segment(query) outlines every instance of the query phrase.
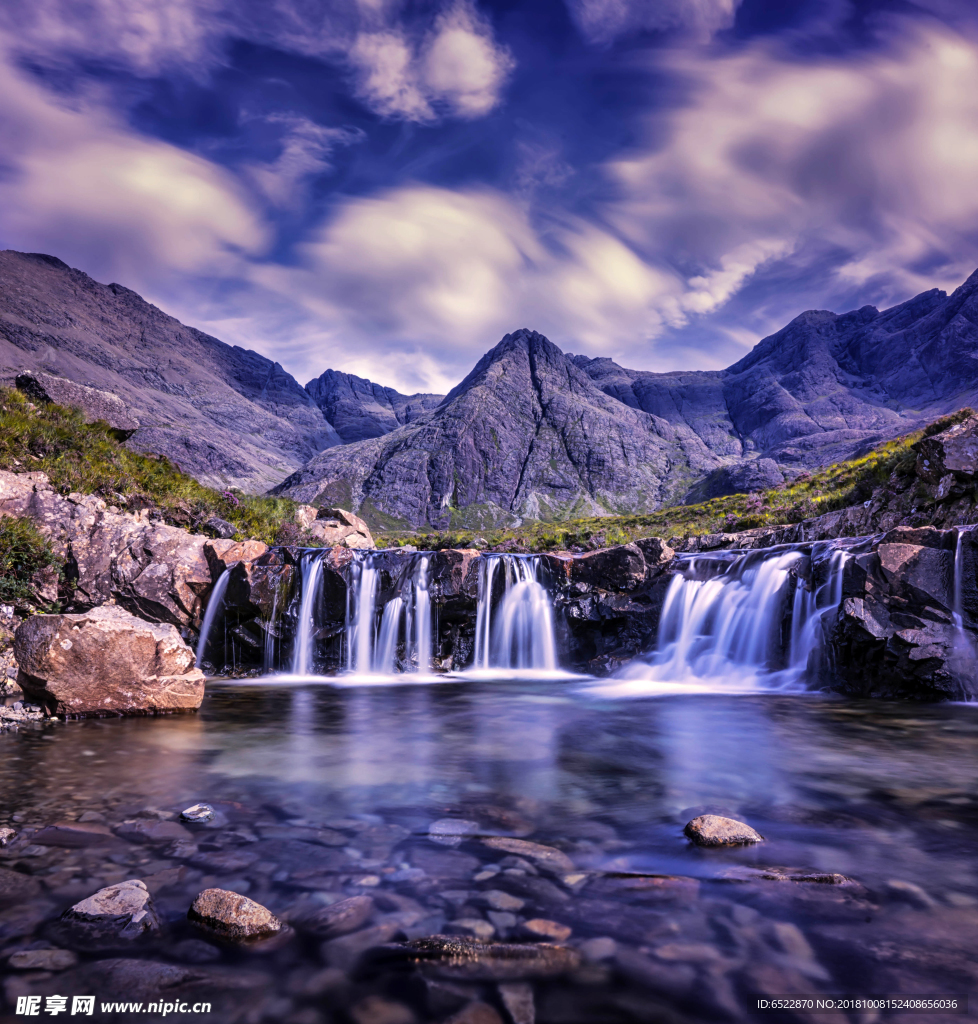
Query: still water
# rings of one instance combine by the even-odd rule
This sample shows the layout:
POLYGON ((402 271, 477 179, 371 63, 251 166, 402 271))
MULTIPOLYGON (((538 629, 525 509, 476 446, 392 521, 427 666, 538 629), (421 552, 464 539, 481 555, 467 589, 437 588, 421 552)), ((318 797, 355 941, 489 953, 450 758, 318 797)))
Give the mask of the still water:
MULTIPOLYGON (((385 688, 213 683, 198 715, 76 721, 0 735, 0 823, 20 832, 0 853, 0 868, 20 873, 31 892, 0 886, 0 965, 16 950, 72 945, 56 925, 63 910, 111 882, 141 877, 152 893, 164 930, 153 938, 102 950, 78 948, 68 970, 4 969, 8 1015, 20 994, 98 994, 113 999, 212 998, 215 1021, 366 1024, 460 1021, 606 1022, 763 1020, 870 1021, 891 1019, 889 1011, 756 1015, 757 999, 801 995, 978 995, 978 706, 859 703, 814 695, 702 695, 613 700, 568 681, 470 681, 385 688), (396 959, 397 943, 433 934, 467 935, 494 942, 554 941, 577 951, 573 969, 494 977, 491 961, 477 977, 420 969, 396 959), (195 894, 212 885, 247 894, 293 925, 286 939, 249 950, 223 946, 192 928, 185 916, 195 894), (702 812, 745 820, 766 838, 755 847, 705 850, 690 846, 681 829, 702 812), (108 833, 128 819, 169 820, 201 800, 220 812, 212 825, 137 843, 108 833), (323 907, 358 893, 373 897, 373 914, 355 933, 327 941, 306 924, 323 907), (85 847, 44 846, 31 838, 38 827, 81 818, 105 825, 105 836, 85 847), (558 869, 487 845, 492 836, 518 837, 562 851, 574 864, 558 869), (431 823, 448 818, 472 823, 459 843, 428 835, 431 823), (396 944, 383 962, 363 950, 396 944)), ((958 1015, 903 1016, 903 1020, 958 1020, 958 1015)))

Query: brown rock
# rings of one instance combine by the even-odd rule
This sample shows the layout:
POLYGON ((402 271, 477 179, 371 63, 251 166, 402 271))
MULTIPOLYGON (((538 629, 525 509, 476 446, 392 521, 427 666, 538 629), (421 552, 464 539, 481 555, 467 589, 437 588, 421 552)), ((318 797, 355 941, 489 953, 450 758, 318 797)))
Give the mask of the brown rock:
POLYGON ((307 532, 310 537, 321 542, 326 546, 356 549, 372 549, 376 547, 368 526, 362 519, 350 512, 337 508, 319 508, 316 519, 308 525, 307 532))
POLYGON ((566 941, 572 933, 572 929, 568 926, 548 919, 535 918, 526 921, 522 926, 522 930, 526 936, 533 939, 549 941, 559 943, 566 941))
POLYGON ((265 543, 255 540, 238 541, 234 540, 215 539, 206 541, 204 545, 204 553, 211 571, 212 577, 215 581, 227 569, 236 563, 242 561, 254 561, 267 552, 268 548, 265 543))
POLYGON ((746 824, 730 818, 714 815, 703 815, 691 820, 684 828, 684 834, 697 845, 706 847, 751 844, 763 841, 763 837, 746 824))
POLYGON ((481 1001, 473 1001, 447 1020, 444 1024, 504 1024, 497 1011, 490 1005, 481 1001))
POLYGON ((198 709, 204 694, 204 674, 195 667, 195 656, 172 625, 146 623, 115 606, 104 606, 82 614, 32 616, 16 630, 14 648, 20 670, 18 681, 27 698, 63 715, 114 715, 198 709))
POLYGON ((188 912, 188 918, 202 928, 224 938, 239 941, 244 941, 272 936, 281 932, 285 925, 266 908, 244 896, 222 889, 212 888, 203 891, 197 896, 188 912))
POLYGON ((564 853, 554 848, 520 839, 508 837, 490 837, 482 840, 483 844, 491 849, 501 851, 530 860, 539 867, 558 875, 570 874, 576 869, 573 861, 564 853))

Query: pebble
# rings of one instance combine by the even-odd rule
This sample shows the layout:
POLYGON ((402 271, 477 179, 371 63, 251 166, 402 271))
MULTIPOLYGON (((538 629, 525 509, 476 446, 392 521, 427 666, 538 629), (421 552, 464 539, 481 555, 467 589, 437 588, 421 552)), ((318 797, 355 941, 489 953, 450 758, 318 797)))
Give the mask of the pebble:
POLYGON ((213 807, 205 803, 197 803, 183 810, 180 815, 180 819, 187 822, 196 823, 201 823, 213 820, 215 816, 215 811, 213 807))
POLYGON ((17 833, 15 829, 7 827, 2 827, 0 830, 0 847, 6 846, 10 842, 16 837, 17 833))
POLYGON ((275 935, 284 929, 285 925, 265 907, 243 895, 219 888, 211 888, 203 891, 197 896, 188 912, 188 918, 201 927, 227 939, 243 941, 275 935))
POLYGON ((177 822, 166 820, 157 820, 150 818, 137 818, 122 822, 115 830, 117 835, 128 840, 150 844, 161 844, 192 839, 191 833, 177 822))
POLYGON ((557 849, 525 840, 508 837, 489 837, 482 840, 483 844, 494 850, 503 851, 528 860, 545 870, 560 875, 573 873, 575 869, 573 861, 565 854, 557 849))
POLYGON ((429 826, 427 835, 430 841, 440 845, 452 847, 460 845, 464 838, 478 832, 479 828, 478 823, 462 819, 445 818, 437 820, 429 826))
POLYGON ((130 941, 138 938, 145 933, 159 930, 161 925, 145 882, 138 879, 130 879, 101 889, 86 899, 74 905, 62 915, 62 920, 83 933, 97 939, 116 937, 130 941))
POLYGON ((501 1001, 514 1024, 535 1024, 534 992, 531 985, 525 982, 511 982, 498 984, 498 989, 501 1001))
POLYGON ((375 906, 373 899, 364 895, 358 895, 322 908, 311 915, 303 918, 300 924, 301 930, 322 938, 332 938, 356 931, 364 925, 374 912, 375 906))
POLYGON ((486 942, 494 937, 496 929, 490 922, 480 918, 461 918, 453 920, 447 927, 450 934, 468 935, 486 942))
POLYGON ((373 995, 365 998, 351 1008, 349 1014, 355 1024, 415 1024, 416 1018, 411 1009, 403 1003, 391 1001, 380 996, 373 995))
POLYGON ((581 954, 588 962, 597 963, 614 957, 617 950, 617 944, 612 937, 603 936, 586 940, 579 947, 581 954))
POLYGON ((11 955, 7 962, 10 967, 19 970, 35 970, 56 971, 65 970, 76 965, 78 961, 77 955, 69 950, 50 948, 48 949, 22 950, 11 955))
POLYGON ((548 919, 534 918, 524 922, 521 929, 529 938, 547 940, 558 943, 566 941, 573 932, 570 927, 548 919))
POLYGON ((763 841, 763 837, 748 825, 735 819, 714 815, 703 815, 688 822, 684 829, 685 834, 695 845, 707 847, 754 844, 763 841))
POLYGON ((111 830, 103 824, 94 822, 62 821, 47 826, 33 835, 33 840, 40 845, 74 848, 83 847, 103 843, 114 838, 111 830))
POLYGON ((525 901, 508 893, 501 890, 489 890, 481 894, 481 899, 492 909, 497 911, 516 912, 522 909, 525 905, 525 901))

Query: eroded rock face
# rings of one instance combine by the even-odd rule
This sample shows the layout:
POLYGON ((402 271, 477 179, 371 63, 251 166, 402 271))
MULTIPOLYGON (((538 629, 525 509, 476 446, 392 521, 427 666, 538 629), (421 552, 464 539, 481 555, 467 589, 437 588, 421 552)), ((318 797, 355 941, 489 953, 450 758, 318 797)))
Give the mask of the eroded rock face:
POLYGON ((928 482, 945 487, 945 493, 939 495, 939 500, 952 495, 952 490, 959 488, 961 494, 968 485, 974 485, 976 472, 978 472, 978 416, 971 416, 961 422, 938 434, 923 439, 915 445, 918 455, 916 466, 917 475, 928 482))
POLYGON ((73 715, 116 715, 195 710, 201 705, 204 689, 204 674, 195 667, 195 656, 172 625, 147 623, 116 606, 106 605, 82 614, 35 615, 22 624, 15 633, 14 652, 20 669, 18 682, 27 696, 55 713, 73 715))
POLYGON ((125 440, 140 427, 139 421, 130 411, 122 400, 112 393, 78 384, 68 379, 41 372, 20 374, 16 379, 16 387, 36 401, 49 402, 82 410, 87 423, 102 420, 119 433, 125 440))

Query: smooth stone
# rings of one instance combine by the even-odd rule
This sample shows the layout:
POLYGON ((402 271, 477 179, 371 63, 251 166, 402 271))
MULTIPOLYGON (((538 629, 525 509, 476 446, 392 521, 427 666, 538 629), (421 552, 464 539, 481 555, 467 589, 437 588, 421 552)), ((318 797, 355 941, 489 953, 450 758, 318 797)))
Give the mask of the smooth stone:
POLYGON ((498 984, 498 991, 503 1005, 514 1024, 535 1024, 535 1016, 534 993, 531 985, 525 982, 509 982, 498 984))
POLYGON ((525 901, 508 893, 501 890, 489 890, 481 894, 482 900, 492 909, 497 911, 516 912, 522 909, 525 905, 525 901))
POLYGON ((466 820, 445 818, 437 820, 429 826, 427 835, 429 840, 440 845, 453 847, 460 845, 463 839, 479 831, 478 823, 466 820))
POLYGON ((56 971, 65 970, 74 966, 79 962, 76 954, 68 950, 62 949, 37 949, 35 950, 22 950, 11 955, 7 962, 10 967, 19 970, 37 970, 56 971))
POLYGON ((707 847, 750 844, 762 842, 764 838, 748 825, 735 819, 714 815, 703 815, 691 820, 684 828, 684 833, 695 845, 707 847))
POLYGON ((86 899, 74 905, 62 915, 62 920, 98 938, 116 937, 128 940, 135 940, 145 933, 160 930, 160 921, 156 914, 151 896, 144 882, 138 879, 130 879, 101 889, 86 899))
POLYGON ((265 907, 243 895, 219 888, 211 888, 203 891, 197 896, 188 912, 188 918, 201 927, 227 939, 243 941, 275 935, 282 931, 285 925, 265 907))
POLYGON ((187 822, 196 823, 200 823, 210 821, 215 817, 215 809, 208 804, 204 803, 198 803, 183 810, 180 815, 180 819, 187 822))
POLYGON ((126 820, 116 827, 115 831, 117 835, 131 841, 152 844, 160 844, 192 839, 191 833, 177 822, 144 818, 126 820))
POLYGON ((41 845, 74 848, 83 847, 105 842, 113 838, 113 832, 102 823, 67 821, 53 823, 33 835, 33 841, 41 845))
POLYGON ((573 932, 570 927, 548 919, 535 918, 526 921, 522 926, 522 931, 529 937, 536 939, 541 939, 559 943, 566 941, 573 932))
POLYGON ((605 936, 585 940, 579 947, 581 953, 588 962, 597 963, 614 957, 617 950, 617 943, 613 938, 605 936))
POLYGON ((329 939, 356 931, 362 927, 374 912, 375 906, 373 899, 365 895, 358 895, 319 909, 311 915, 302 919, 298 926, 301 930, 322 938, 329 939))
POLYGON ((575 869, 573 861, 565 854, 557 849, 525 840, 509 837, 489 837, 482 840, 483 844, 491 849, 501 851, 528 859, 539 867, 558 875, 573 873, 575 869))

